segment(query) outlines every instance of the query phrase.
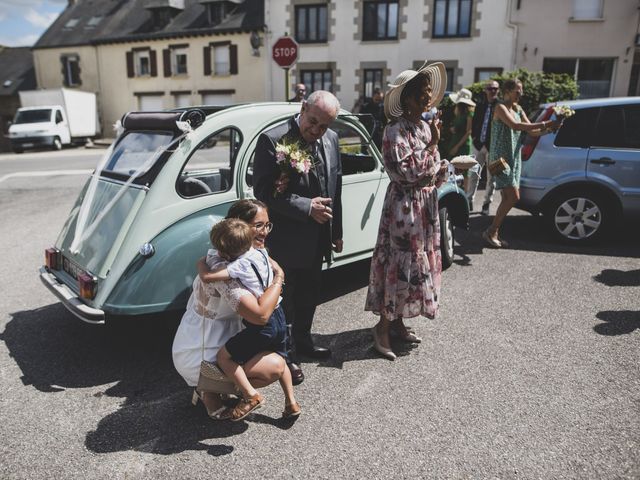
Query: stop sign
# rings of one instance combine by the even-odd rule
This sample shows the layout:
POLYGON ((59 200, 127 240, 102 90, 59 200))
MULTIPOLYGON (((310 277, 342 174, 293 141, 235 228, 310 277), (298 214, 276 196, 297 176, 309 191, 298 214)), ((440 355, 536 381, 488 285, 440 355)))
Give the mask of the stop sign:
POLYGON ((281 68, 289 68, 296 62, 298 55, 298 49, 299 47, 296 41, 291 37, 286 36, 284 37, 280 37, 274 44, 272 48, 272 58, 281 68))

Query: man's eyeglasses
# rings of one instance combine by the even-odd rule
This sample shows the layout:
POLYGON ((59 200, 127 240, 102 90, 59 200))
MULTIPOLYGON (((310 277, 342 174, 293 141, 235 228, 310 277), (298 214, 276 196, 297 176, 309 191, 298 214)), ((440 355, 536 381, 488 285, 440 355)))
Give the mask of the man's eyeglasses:
POLYGON ((486 90, 488 91, 497 92, 499 88, 497 87, 487 87, 486 90))
POLYGON ((306 90, 296 90, 296 93, 302 93, 302 94, 306 93, 306 90))
POLYGON ((259 231, 262 230, 266 230, 267 233, 271 232, 272 228, 273 228, 273 224, 270 222, 264 223, 260 222, 258 223, 252 224, 253 228, 259 231))

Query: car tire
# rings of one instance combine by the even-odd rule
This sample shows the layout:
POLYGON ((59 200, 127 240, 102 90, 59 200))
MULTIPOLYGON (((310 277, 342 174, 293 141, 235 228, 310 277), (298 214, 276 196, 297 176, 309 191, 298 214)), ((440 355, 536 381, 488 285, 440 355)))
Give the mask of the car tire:
POLYGON ((453 253, 454 239, 454 227, 449 214, 447 207, 442 207, 439 211, 440 235, 440 245, 442 261, 442 270, 445 270, 451 266, 453 262, 454 252, 453 253))
POLYGON ((544 217, 549 229, 558 240, 568 244, 580 245, 596 242, 603 238, 615 222, 615 211, 611 201, 601 194, 579 190, 569 190, 554 197, 545 210, 544 217))
POLYGON ((13 147, 12 149, 14 153, 19 154, 23 153, 24 151, 24 149, 20 147, 13 147))
POLYGON ((62 149, 62 144, 60 138, 56 137, 54 137, 51 147, 53 150, 58 151, 62 149))

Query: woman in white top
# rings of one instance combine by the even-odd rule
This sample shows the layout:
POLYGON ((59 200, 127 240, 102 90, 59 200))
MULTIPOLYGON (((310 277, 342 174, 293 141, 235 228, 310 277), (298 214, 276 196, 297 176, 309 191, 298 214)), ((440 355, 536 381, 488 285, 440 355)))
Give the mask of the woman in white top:
MULTIPOLYGON (((242 318, 268 319, 276 308, 281 290, 284 274, 278 264, 271 260, 274 273, 273 287, 266 289, 264 294, 258 299, 238 281, 233 279, 211 283, 205 283, 197 276, 193 283, 193 290, 173 343, 173 357, 175 368, 190 386, 196 387, 198 381, 201 361, 203 357, 203 320, 204 322, 204 360, 215 362, 218 351, 228 340, 242 329, 242 318)), ((271 226, 265 204, 256 200, 246 199, 236 202, 230 209, 226 218, 238 218, 245 221, 253 227, 255 232, 254 248, 264 248, 264 243, 271 226)), ((275 352, 261 352, 248 361, 243 367, 249 380, 254 387, 261 388, 278 380, 282 375, 286 366, 285 360, 275 352)), ((199 397, 203 402, 211 418, 220 418, 223 407, 220 395, 198 391, 199 397)), ((210 259, 205 269, 224 267, 227 263, 222 259, 210 259)), ((205 265, 202 259, 199 263, 200 270, 205 265)))

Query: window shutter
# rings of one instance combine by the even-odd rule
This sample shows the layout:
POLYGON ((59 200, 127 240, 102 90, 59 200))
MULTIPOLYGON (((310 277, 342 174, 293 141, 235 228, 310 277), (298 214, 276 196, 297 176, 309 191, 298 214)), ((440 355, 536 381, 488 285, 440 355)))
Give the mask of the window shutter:
POLYGON ((61 57, 61 70, 63 81, 63 86, 68 87, 69 85, 69 78, 68 78, 66 65, 67 63, 67 58, 65 57, 61 57))
POLYGON ((211 62, 211 47, 208 46, 203 48, 203 53, 204 57, 203 59, 204 71, 204 75, 209 77, 212 73, 211 62))
POLYGON ((130 51, 126 52, 126 56, 127 78, 131 78, 135 76, 134 67, 134 58, 133 51, 130 51))
POLYGON ((164 49, 163 52, 163 61, 164 77, 170 77, 171 75, 171 65, 170 50, 168 49, 164 49))
POLYGON ((153 77, 157 77, 158 74, 157 69, 157 58, 156 51, 151 49, 149 53, 150 57, 150 75, 153 77))
POLYGON ((81 70, 79 62, 79 57, 76 61, 71 63, 72 69, 72 77, 74 78, 76 87, 77 86, 81 86, 82 84, 81 78, 80 73, 81 75, 81 70))
POLYGON ((230 74, 234 75, 239 73, 238 72, 238 66, 237 49, 237 45, 233 44, 232 43, 229 47, 230 65, 230 74))

